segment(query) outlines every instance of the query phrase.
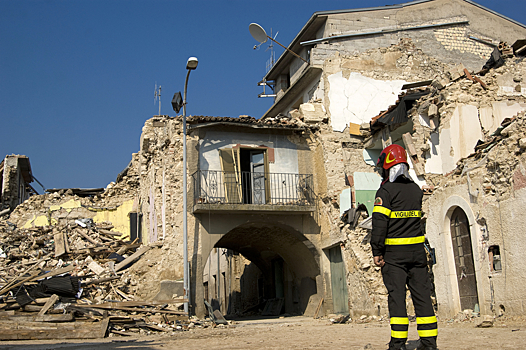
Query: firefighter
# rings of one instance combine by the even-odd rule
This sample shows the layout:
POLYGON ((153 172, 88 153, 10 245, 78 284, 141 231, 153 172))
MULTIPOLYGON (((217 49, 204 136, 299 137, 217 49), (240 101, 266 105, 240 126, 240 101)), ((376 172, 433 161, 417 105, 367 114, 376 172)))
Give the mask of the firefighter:
POLYGON ((427 259, 424 246, 425 238, 420 226, 423 193, 419 186, 412 181, 408 173, 409 168, 405 149, 398 145, 394 144, 387 147, 381 152, 377 165, 382 175, 383 181, 376 195, 372 217, 372 231, 371 244, 375 265, 381 267, 383 280, 388 292, 388 302, 391 330, 391 338, 388 349, 406 349, 405 345, 408 334, 409 321, 406 308, 406 285, 410 292, 416 314, 417 328, 420 340, 417 350, 429 350, 436 349, 437 327, 437 321, 431 299, 430 294, 431 287, 427 269, 427 259))

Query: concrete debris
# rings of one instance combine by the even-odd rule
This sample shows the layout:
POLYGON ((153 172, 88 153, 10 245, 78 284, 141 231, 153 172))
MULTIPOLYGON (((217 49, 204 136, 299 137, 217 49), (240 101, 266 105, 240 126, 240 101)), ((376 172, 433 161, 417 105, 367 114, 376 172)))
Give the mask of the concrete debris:
POLYGON ((342 324, 347 323, 352 321, 352 320, 349 315, 329 315, 329 321, 333 324, 342 324))
MULTIPOLYGON (((129 271, 130 265, 149 247, 123 240, 108 231, 113 227, 110 223, 94 223, 90 220, 77 220, 75 225, 66 224, 20 229, 9 222, 0 222, 0 245, 4 253, 0 259, 0 277, 2 281, 0 291, 0 322, 13 321, 19 325, 18 330, 27 328, 26 332, 2 331, 0 339, 87 338, 105 337, 108 333, 128 335, 143 331, 165 332, 189 329, 190 323, 187 315, 179 309, 185 300, 179 297, 154 301, 142 301, 133 295, 132 276, 129 271), (77 331, 70 332, 71 327, 57 327, 55 331, 42 333, 40 329, 50 322, 80 322, 88 321, 97 323, 100 331, 91 333, 77 331), (35 325, 34 322, 42 322, 42 326, 35 325)), ((193 319, 193 327, 204 324, 193 319)))
POLYGON ((477 324, 477 327, 482 328, 488 328, 493 327, 494 321, 494 317, 489 315, 484 315, 484 317, 481 323, 477 324))

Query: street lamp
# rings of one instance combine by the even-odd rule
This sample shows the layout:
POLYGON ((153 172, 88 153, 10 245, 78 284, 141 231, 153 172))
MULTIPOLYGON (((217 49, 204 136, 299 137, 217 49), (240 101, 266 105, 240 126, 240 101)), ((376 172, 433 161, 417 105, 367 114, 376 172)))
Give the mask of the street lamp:
MULTIPOLYGON (((198 64, 198 59, 195 57, 190 57, 187 62, 186 68, 188 72, 187 72, 182 103, 180 92, 174 94, 172 101, 172 106, 175 112, 178 113, 182 104, 183 110, 183 236, 183 249, 184 277, 183 285, 184 291, 184 296, 188 301, 190 297, 189 270, 188 257, 188 245, 187 222, 187 166, 186 143, 186 104, 187 88, 190 72, 196 69, 198 64)), ((187 300, 184 304, 184 310, 188 315, 189 309, 189 304, 187 300)))

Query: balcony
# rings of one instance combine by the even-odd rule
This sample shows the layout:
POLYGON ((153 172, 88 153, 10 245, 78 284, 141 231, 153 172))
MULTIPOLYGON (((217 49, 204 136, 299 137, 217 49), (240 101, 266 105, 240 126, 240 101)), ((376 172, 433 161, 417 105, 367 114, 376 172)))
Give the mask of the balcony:
POLYGON ((280 212, 289 214, 295 212, 299 214, 314 212, 315 208, 315 195, 313 189, 313 174, 274 173, 252 172, 238 172, 206 171, 200 170, 192 175, 194 195, 193 213, 202 213, 211 211, 250 212, 280 212))

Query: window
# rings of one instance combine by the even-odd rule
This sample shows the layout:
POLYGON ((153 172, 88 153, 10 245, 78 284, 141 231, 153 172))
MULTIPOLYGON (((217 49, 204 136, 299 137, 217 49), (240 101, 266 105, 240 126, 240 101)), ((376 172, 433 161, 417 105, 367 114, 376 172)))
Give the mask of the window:
POLYGON ((490 265, 490 270, 493 272, 503 271, 502 270, 501 258, 500 253, 500 247, 497 245, 493 245, 488 248, 488 253, 490 265))
POLYGON ((269 160, 270 149, 263 147, 242 147, 238 145, 235 148, 219 149, 223 174, 223 184, 225 188, 226 203, 251 204, 266 204, 270 202, 269 160))

